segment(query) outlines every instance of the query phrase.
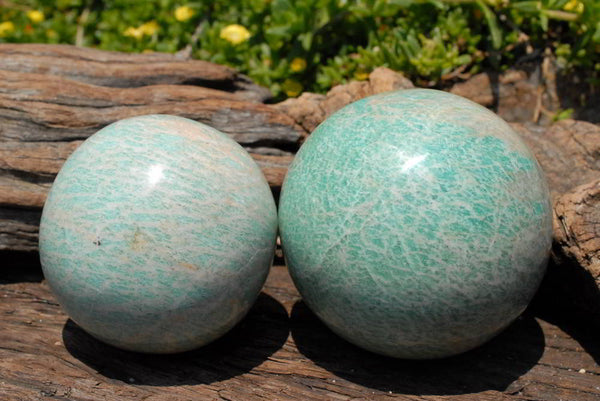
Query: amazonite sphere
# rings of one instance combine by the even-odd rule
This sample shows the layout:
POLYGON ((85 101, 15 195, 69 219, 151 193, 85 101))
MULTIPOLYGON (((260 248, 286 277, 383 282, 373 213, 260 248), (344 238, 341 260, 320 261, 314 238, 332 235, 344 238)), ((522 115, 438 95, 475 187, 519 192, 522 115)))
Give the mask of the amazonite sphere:
POLYGON ((212 128, 188 119, 165 115, 149 115, 122 120, 110 125, 90 137, 69 157, 56 178, 44 207, 40 228, 39 248, 44 274, 59 302, 73 320, 94 337, 120 348, 148 353, 171 353, 189 350, 207 344, 227 332, 246 314, 259 293, 268 273, 274 250, 277 226, 276 207, 268 185, 259 168, 245 150, 227 136, 212 128))
POLYGON ((368 350, 393 357, 423 359, 445 357, 472 349, 493 337, 521 314, 534 294, 544 274, 551 243, 551 208, 547 186, 543 172, 527 147, 505 122, 490 111, 466 99, 440 91, 417 89, 385 93, 360 100, 340 110, 320 125, 301 148, 288 172, 280 198, 279 222, 283 248, 292 277, 305 302, 322 321, 341 337, 368 350))

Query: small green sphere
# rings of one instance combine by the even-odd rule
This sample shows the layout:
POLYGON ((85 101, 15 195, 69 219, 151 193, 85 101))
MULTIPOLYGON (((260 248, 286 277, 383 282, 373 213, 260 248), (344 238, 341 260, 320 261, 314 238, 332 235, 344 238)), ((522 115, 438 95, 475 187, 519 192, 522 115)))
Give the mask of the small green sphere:
POLYGON ((106 127, 86 140, 69 158, 56 178, 44 208, 40 228, 40 254, 45 276, 61 305, 74 321, 93 336, 115 346, 129 350, 153 353, 168 353, 185 351, 207 344, 224 334, 243 318, 256 299, 267 276, 274 251, 277 226, 276 206, 268 185, 258 166, 243 148, 224 134, 203 124, 180 117, 164 115, 149 115, 122 120, 106 127))
POLYGON ((301 148, 288 172, 280 197, 279 224, 284 252, 293 279, 308 306, 338 335, 359 346, 377 353, 400 358, 423 359, 445 357, 472 349, 495 336, 523 312, 534 294, 544 274, 551 244, 551 204, 544 174, 528 148, 504 121, 488 110, 464 98, 440 91, 418 89, 385 93, 363 99, 347 106, 323 122, 301 148))

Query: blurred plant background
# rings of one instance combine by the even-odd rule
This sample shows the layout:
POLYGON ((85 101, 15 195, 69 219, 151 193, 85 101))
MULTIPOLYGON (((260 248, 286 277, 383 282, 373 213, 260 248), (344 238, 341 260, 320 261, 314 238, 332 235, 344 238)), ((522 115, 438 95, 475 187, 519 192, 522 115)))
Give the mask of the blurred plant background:
POLYGON ((36 0, 10 1, 0 0, 0 42, 66 43, 103 49, 133 52, 176 52, 189 47, 192 57, 232 66, 272 90, 278 99, 297 95, 303 91, 324 92, 336 84, 352 80, 364 80, 375 67, 386 66, 402 72, 422 86, 439 87, 483 70, 502 70, 517 63, 540 60, 544 55, 554 57, 561 71, 583 71, 586 79, 596 82, 600 73, 600 0, 256 0, 225 0, 189 2, 172 0, 129 1, 123 0, 36 0))

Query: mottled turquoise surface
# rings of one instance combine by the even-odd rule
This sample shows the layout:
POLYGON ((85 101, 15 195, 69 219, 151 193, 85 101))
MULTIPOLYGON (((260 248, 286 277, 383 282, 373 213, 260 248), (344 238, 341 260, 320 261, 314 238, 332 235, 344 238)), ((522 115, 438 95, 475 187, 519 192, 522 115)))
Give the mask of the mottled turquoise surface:
POLYGON ((293 279, 308 306, 336 333, 351 342, 374 352, 401 358, 436 358, 464 352, 485 342, 511 323, 527 306, 544 274, 551 243, 551 207, 544 175, 530 151, 505 122, 488 110, 466 99, 440 91, 418 89, 386 93, 355 102, 330 117, 313 133, 300 150, 287 175, 280 199, 279 222, 284 251, 293 279))
POLYGON ((227 332, 248 312, 266 279, 274 250, 277 225, 276 207, 268 185, 259 168, 245 150, 225 135, 205 125, 183 118, 164 115, 150 115, 123 120, 106 127, 85 141, 69 158, 56 178, 44 208, 40 229, 40 253, 45 277, 63 307, 73 320, 95 337, 118 347, 134 351, 164 353, 184 351, 206 344, 227 332))

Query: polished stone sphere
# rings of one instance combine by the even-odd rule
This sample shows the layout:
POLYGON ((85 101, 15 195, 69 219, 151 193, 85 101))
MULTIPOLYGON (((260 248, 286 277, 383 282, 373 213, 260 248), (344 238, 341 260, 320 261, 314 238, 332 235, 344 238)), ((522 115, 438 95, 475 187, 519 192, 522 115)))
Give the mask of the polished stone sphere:
POLYGON ((544 274, 551 243, 551 208, 545 176, 529 149, 504 121, 488 110, 464 98, 440 91, 418 89, 384 93, 352 103, 330 117, 318 127, 301 148, 289 170, 280 197, 279 224, 283 248, 292 277, 307 305, 333 331, 350 342, 373 352, 400 358, 421 359, 444 357, 470 350, 492 338, 521 314, 534 294, 544 274))
POLYGON ((277 226, 276 207, 268 185, 259 168, 245 150, 231 139, 213 128, 185 118, 163 115, 147 115, 123 120, 107 126, 86 140, 68 159, 56 178, 44 207, 41 223, 39 249, 45 277, 61 305, 73 320, 94 337, 120 348, 148 353, 169 353, 189 350, 211 342, 225 333, 244 317, 259 293, 268 273, 274 250, 277 226))

